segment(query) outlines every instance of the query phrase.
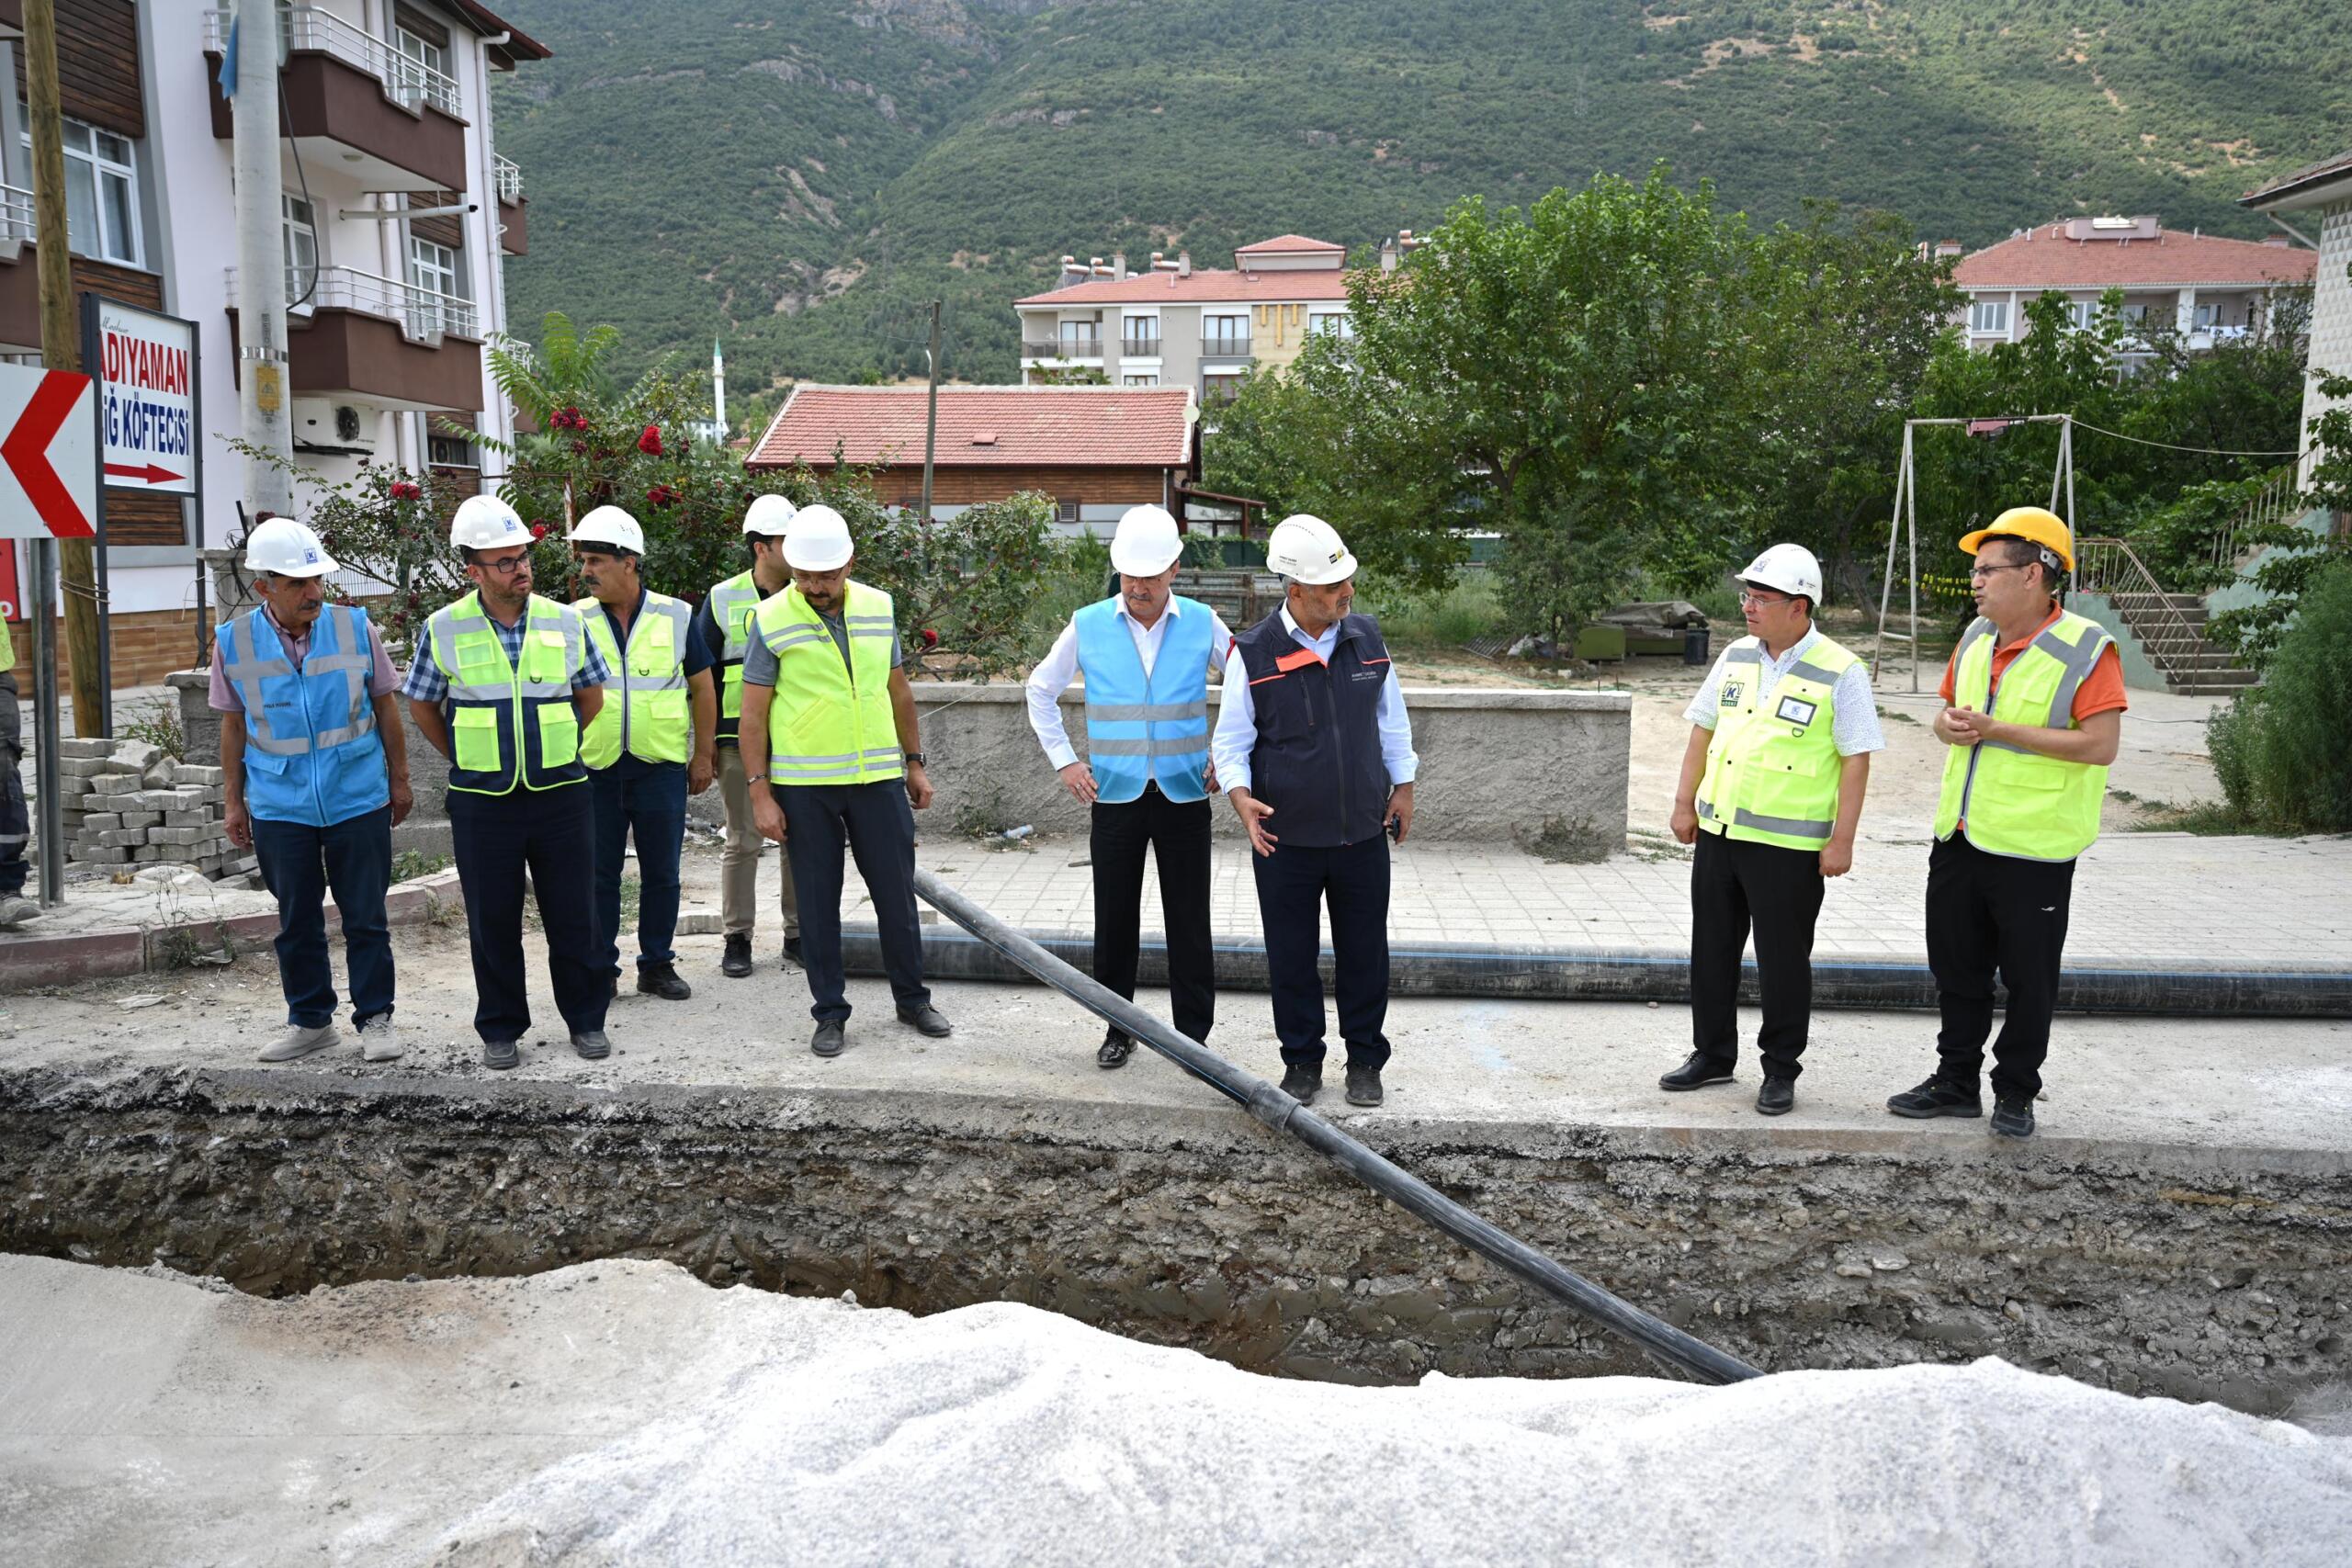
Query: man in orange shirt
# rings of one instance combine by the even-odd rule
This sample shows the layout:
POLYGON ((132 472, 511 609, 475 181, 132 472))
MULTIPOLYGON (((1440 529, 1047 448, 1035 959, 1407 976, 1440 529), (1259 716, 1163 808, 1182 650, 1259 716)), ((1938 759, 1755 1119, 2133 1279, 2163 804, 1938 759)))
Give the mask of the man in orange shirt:
POLYGON ((1993 1132, 2030 1136, 2059 984, 2075 859, 2097 837, 2108 767, 2117 754, 2125 697, 2119 656, 2107 631, 2059 604, 2063 577, 2074 565, 2072 530, 2046 509, 2014 508, 1959 543, 1977 558, 1971 582, 1980 615, 1962 635, 1940 685, 1947 706, 1934 720, 1934 734, 1949 747, 1928 885, 1927 939, 1941 1010, 1938 1068, 1929 1080, 1888 1100, 1890 1111, 1905 1117, 1981 1116, 1980 1073, 1993 1017, 1996 971, 2007 990, 2007 1016, 1995 1047, 1993 1132))

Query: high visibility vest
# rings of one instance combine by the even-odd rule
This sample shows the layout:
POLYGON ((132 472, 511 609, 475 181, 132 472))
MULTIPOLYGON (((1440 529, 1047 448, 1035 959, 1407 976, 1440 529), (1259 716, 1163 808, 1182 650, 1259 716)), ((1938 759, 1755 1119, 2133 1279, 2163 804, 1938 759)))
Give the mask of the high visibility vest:
MULTIPOLYGON (((1970 843, 1990 853, 2048 862, 2070 862, 2089 847, 2098 836, 2109 768, 2041 755, 2001 742, 1983 740, 1974 745, 1948 747, 1934 833, 1941 840, 1961 829, 1970 843)), ((2097 622, 2064 611, 2007 664, 1993 694, 1991 667, 1999 636, 1990 620, 1980 616, 1964 632, 1955 661, 1954 704, 2009 723, 2058 729, 2077 728, 2071 711, 2076 693, 2113 638, 2097 622)))
POLYGON ((646 761, 684 763, 690 751, 691 729, 684 657, 692 610, 684 601, 648 592, 632 621, 626 652, 618 647, 604 606, 592 596, 571 604, 615 677, 605 685, 604 705, 581 738, 580 757, 591 770, 612 767, 625 751, 646 761))
POLYGON ((448 787, 465 793, 504 795, 520 787, 537 792, 585 781, 587 772, 579 756, 580 733, 570 682, 583 660, 586 633, 577 612, 535 593, 527 599, 520 665, 510 660, 476 591, 435 613, 427 622, 435 662, 449 682, 445 709, 450 721, 453 758, 448 787))
POLYGON ((720 687, 717 739, 722 742, 732 742, 738 736, 741 708, 742 666, 750 643, 752 622, 763 599, 752 571, 746 570, 712 587, 707 600, 707 608, 724 640, 718 661, 720 687))
POLYGON ((12 637, 5 619, 0 619, 0 673, 12 672, 16 666, 12 637))
POLYGON ((389 778, 368 680, 374 660, 365 611, 328 604, 319 611, 305 660, 298 671, 270 618, 261 607, 222 624, 216 637, 215 655, 243 705, 245 799, 252 817, 323 828, 381 808, 390 802, 389 778))
POLYGON ((849 654, 846 664, 833 636, 796 587, 789 587, 761 604, 752 630, 778 662, 769 709, 770 775, 780 785, 865 784, 901 777, 904 771, 888 688, 895 625, 891 595, 852 580, 848 582, 843 611, 849 654))
POLYGON ((1089 760, 1102 803, 1121 804, 1139 798, 1148 779, 1172 802, 1204 799, 1208 755, 1207 666, 1214 641, 1214 614, 1206 604, 1179 596, 1171 598, 1159 650, 1148 674, 1116 597, 1084 606, 1074 616, 1084 689, 1089 760))
POLYGON ((1840 675, 1858 661, 1854 653, 1822 637, 1781 675, 1768 702, 1759 695, 1766 656, 1760 639, 1749 636, 1731 644, 1724 655, 1716 721, 1695 804, 1701 829, 1728 837, 1801 850, 1818 850, 1827 844, 1834 827, 1842 764, 1834 741, 1835 686, 1840 675))

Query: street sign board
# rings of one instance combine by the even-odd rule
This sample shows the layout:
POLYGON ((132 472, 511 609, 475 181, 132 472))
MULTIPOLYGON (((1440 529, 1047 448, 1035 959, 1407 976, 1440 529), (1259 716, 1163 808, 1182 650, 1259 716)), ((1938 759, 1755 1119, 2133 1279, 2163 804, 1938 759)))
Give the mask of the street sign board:
POLYGON ((195 323, 97 298, 96 331, 105 484, 111 488, 184 495, 198 493, 195 323))
POLYGON ((0 537, 93 538, 97 498, 96 404, 93 378, 82 374, 18 366, 0 366, 0 537))

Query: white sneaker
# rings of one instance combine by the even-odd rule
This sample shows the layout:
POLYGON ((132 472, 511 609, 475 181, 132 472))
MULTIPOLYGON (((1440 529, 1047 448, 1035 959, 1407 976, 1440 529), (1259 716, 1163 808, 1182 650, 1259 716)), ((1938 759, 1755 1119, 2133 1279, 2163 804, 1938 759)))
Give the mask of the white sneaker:
POLYGON ((17 896, 0 897, 0 928, 15 928, 27 919, 38 918, 42 912, 39 905, 32 900, 17 896))
POLYGON ((258 1059, 266 1064, 293 1060, 338 1044, 342 1035, 331 1021, 321 1025, 310 1027, 290 1025, 286 1034, 261 1053, 258 1059))
POLYGON ((357 1025, 364 1060, 370 1062, 391 1061, 402 1055, 404 1049, 391 1015, 388 1013, 378 1015, 357 1025))

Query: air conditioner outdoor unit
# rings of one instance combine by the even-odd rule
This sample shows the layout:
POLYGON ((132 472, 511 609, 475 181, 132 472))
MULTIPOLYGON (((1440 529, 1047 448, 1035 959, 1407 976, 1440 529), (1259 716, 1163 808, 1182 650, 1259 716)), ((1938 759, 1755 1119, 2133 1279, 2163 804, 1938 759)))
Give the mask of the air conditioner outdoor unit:
POLYGON ((335 402, 330 399, 294 399, 290 408, 293 440, 298 449, 345 455, 372 455, 379 449, 379 411, 368 406, 335 402))

